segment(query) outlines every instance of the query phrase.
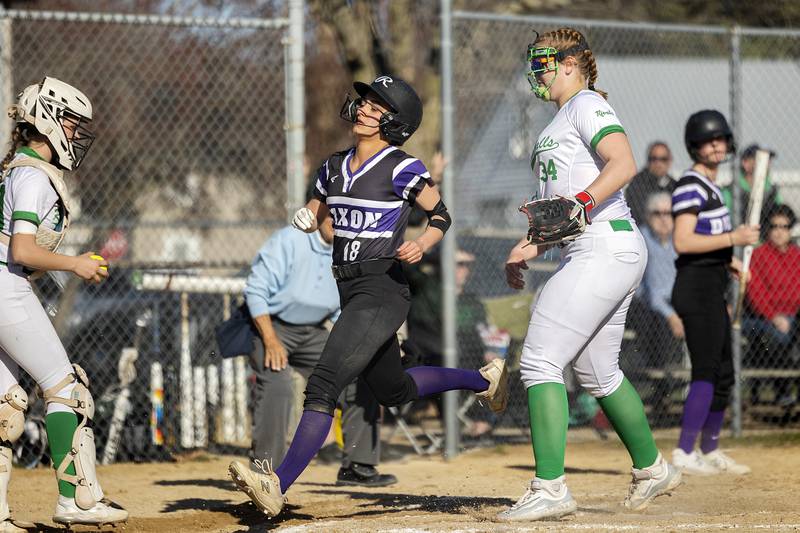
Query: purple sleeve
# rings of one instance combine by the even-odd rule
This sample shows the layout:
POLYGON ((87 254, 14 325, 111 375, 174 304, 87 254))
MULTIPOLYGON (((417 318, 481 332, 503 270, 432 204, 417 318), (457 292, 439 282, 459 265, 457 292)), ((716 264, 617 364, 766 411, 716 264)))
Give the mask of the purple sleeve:
POLYGON ((315 184, 312 197, 318 199, 321 203, 326 203, 326 199, 328 195, 327 186, 328 186, 329 168, 329 162, 327 159, 315 173, 315 184))
POLYGON ((416 197, 426 184, 432 187, 434 184, 424 164, 417 159, 411 158, 399 163, 394 169, 392 179, 394 192, 399 197, 414 203, 416 197))
POLYGON ((705 189, 697 182, 681 180, 675 189, 672 194, 672 212, 674 217, 685 213, 698 214, 705 206, 708 200, 708 195, 705 189))

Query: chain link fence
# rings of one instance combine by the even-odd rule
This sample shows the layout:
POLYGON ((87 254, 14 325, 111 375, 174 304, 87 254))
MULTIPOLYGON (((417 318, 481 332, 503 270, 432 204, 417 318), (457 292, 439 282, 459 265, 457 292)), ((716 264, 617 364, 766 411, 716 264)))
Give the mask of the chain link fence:
MULTIPOLYGON (((562 26, 572 26, 585 33, 598 62, 597 87, 609 93, 609 100, 623 123, 640 169, 654 171, 650 187, 631 188, 626 194, 641 223, 670 243, 673 219, 657 220, 657 211, 670 208, 669 192, 690 161, 683 142, 684 123, 692 112, 709 108, 721 110, 735 125, 740 150, 756 142, 777 152, 769 175, 779 194, 777 203, 800 208, 800 160, 795 147, 800 131, 791 111, 793 91, 799 81, 800 33, 611 22, 453 12, 453 65, 454 167, 458 237, 456 272, 460 366, 473 365, 500 354, 508 358, 514 371, 508 412, 491 425, 528 432, 527 401, 518 373, 521 348, 536 295, 558 264, 552 253, 531 263, 524 292, 513 291, 506 286, 502 270, 505 257, 527 228, 527 220, 516 208, 535 192, 529 158, 538 135, 554 115, 556 108, 533 97, 525 77, 527 45, 535 39, 532 30, 542 32, 562 26), (650 144, 658 141, 665 144, 653 160, 648 157, 650 144), (649 195, 666 190, 665 208, 649 195), (480 301, 483 315, 468 311, 480 301)), ((800 268, 794 243, 786 253, 776 253, 769 243, 776 235, 788 238, 785 219, 765 219, 764 244, 755 251, 754 271, 757 282, 750 287, 742 335, 741 407, 743 430, 796 428, 800 417, 798 398, 800 375, 795 317, 800 309, 800 268)), ((653 428, 678 428, 690 373, 685 345, 665 311, 639 292, 628 315, 620 359, 621 366, 641 394, 653 428)), ((567 370, 571 427, 591 427, 603 435, 610 428, 595 400, 584 392, 567 370)), ((738 154, 717 179, 720 186, 748 188, 738 154)), ((470 408, 459 413, 467 428, 474 427, 481 414, 470 408)))
MULTIPOLYGON (((0 77, 3 81, 0 99, 4 109, 24 87, 51 75, 84 90, 94 104, 93 130, 98 137, 80 170, 66 179, 78 202, 63 250, 68 255, 94 250, 112 262, 108 282, 87 286, 69 276, 47 278, 36 284, 73 363, 81 364, 89 374, 97 408, 94 422, 99 461, 156 460, 178 450, 210 446, 248 446, 247 366, 243 357, 222 360, 215 353, 214 327, 227 317, 241 292, 247 267, 268 234, 285 223, 287 215, 287 170, 286 109, 294 95, 302 94, 302 88, 289 85, 286 62, 289 19, 210 19, 0 10, 0 77)), ((26 430, 15 449, 18 462, 32 467, 47 457, 42 402, 36 402, 27 415, 26 430)), ((4 119, 3 144, 9 139, 10 121, 4 119)), ((24 375, 22 383, 32 396, 34 384, 24 375)))

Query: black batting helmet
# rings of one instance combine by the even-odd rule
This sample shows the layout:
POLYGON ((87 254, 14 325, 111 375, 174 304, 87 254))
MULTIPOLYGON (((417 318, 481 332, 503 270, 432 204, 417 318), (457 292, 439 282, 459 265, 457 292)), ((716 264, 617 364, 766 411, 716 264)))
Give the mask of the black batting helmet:
POLYGON ((685 144, 691 158, 696 161, 696 156, 697 150, 701 144, 716 138, 723 137, 727 141, 729 153, 735 153, 735 143, 733 134, 728 123, 723 114, 716 110, 702 110, 691 115, 688 120, 685 127, 685 144))
MULTIPOLYGON (((421 100, 412 87, 402 79, 387 75, 380 75, 372 83, 354 82, 354 88, 357 94, 362 98, 371 92, 375 94, 388 105, 390 111, 383 114, 379 122, 380 131, 391 145, 402 145, 414 133, 421 123, 423 112, 421 100)), ((360 100, 351 101, 348 99, 342 109, 340 116, 346 120, 354 123, 357 119, 356 111, 360 100)))

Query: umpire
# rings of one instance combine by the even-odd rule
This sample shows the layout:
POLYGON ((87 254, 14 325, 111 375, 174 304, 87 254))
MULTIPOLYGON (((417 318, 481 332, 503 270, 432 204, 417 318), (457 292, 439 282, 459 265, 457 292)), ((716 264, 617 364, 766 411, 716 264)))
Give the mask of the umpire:
MULTIPOLYGON (((247 305, 262 342, 255 342, 250 361, 256 377, 254 397, 251 459, 281 462, 286 454, 289 427, 296 394, 291 372, 292 368, 307 380, 319 359, 328 337, 327 321, 338 317, 340 302, 336 284, 331 273, 333 230, 330 218, 314 234, 306 234, 289 227, 277 231, 265 243, 254 260, 244 291, 247 305)), ((380 406, 364 381, 358 380, 346 387, 339 401, 342 411, 342 430, 345 444, 342 465, 337 476, 337 485, 353 485, 379 487, 397 483, 394 475, 379 474, 376 469, 380 455, 380 406)))

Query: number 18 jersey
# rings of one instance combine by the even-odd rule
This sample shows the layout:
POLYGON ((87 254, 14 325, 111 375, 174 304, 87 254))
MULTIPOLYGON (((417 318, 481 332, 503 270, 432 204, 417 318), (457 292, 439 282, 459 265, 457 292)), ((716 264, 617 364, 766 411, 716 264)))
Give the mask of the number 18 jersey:
MULTIPOLYGON (((568 197, 585 190, 599 175, 604 165, 603 161, 595 151, 598 143, 609 133, 625 132, 614 111, 605 99, 594 91, 582 90, 565 103, 545 129, 540 134, 531 157, 531 165, 538 182, 538 198, 551 198, 557 195, 568 197)), ((620 190, 592 209, 591 221, 606 221, 614 219, 630 219, 630 211, 620 190)))
POLYGON ((393 258, 402 242, 412 207, 425 184, 433 185, 429 172, 420 161, 394 146, 387 146, 364 162, 359 168, 352 172, 349 165, 354 153, 354 149, 335 153, 317 170, 314 197, 327 205, 333 219, 334 237, 333 265, 341 265, 373 259, 393 258))

